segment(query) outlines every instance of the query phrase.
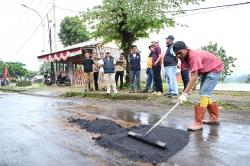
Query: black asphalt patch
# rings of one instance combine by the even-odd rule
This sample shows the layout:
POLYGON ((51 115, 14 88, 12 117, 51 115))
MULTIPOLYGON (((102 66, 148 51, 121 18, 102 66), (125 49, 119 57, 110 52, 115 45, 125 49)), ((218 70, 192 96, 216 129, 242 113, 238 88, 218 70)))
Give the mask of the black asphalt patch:
POLYGON ((109 120, 98 119, 95 121, 91 121, 80 119, 73 123, 76 123, 87 130, 92 132, 103 133, 103 138, 96 140, 97 144, 109 149, 112 149, 119 152, 124 155, 128 158, 134 161, 139 161, 146 162, 154 164, 164 162, 166 162, 169 158, 177 153, 185 147, 188 143, 189 139, 189 135, 187 131, 171 128, 167 127, 159 126, 152 130, 147 137, 148 139, 152 139, 161 141, 167 143, 167 149, 163 150, 139 141, 135 139, 128 136, 127 134, 130 130, 137 133, 142 134, 146 133, 151 126, 146 125, 142 125, 138 127, 130 129, 125 129, 120 126, 109 120))
POLYGON ((110 120, 104 119, 97 119, 94 121, 87 120, 83 119, 75 118, 70 118, 67 120, 71 123, 75 123, 81 127, 79 128, 86 129, 88 131, 96 133, 106 134, 111 135, 109 134, 114 134, 122 132, 126 132, 129 130, 125 128, 123 128, 119 125, 110 120))

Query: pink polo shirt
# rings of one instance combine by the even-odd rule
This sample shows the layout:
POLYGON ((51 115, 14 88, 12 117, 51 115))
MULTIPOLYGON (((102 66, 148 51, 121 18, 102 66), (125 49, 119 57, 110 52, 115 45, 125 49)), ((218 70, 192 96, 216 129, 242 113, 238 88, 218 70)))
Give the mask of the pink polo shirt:
POLYGON ((187 56, 184 60, 189 67, 190 72, 193 72, 198 71, 198 74, 202 74, 212 72, 220 72, 224 69, 224 65, 222 61, 217 57, 213 54, 207 51, 201 50, 195 50, 189 49, 188 55, 187 56))

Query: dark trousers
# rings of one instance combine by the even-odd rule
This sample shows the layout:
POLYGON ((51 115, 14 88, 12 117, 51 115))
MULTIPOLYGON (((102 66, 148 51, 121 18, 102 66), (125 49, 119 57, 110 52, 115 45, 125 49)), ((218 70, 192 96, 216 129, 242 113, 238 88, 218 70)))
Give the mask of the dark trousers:
POLYGON ((123 87, 123 81, 124 71, 116 71, 115 75, 116 87, 118 87, 118 80, 120 77, 120 87, 118 88, 122 89, 123 87))
POLYGON ((186 70, 181 71, 181 75, 184 87, 183 92, 185 90, 189 81, 189 70, 188 69, 186 70))
POLYGON ((131 87, 131 91, 134 91, 135 89, 135 78, 136 80, 137 90, 140 91, 141 90, 140 75, 141 70, 130 70, 130 79, 131 87))
POLYGON ((152 68, 147 68, 146 71, 147 77, 145 91, 148 92, 149 92, 151 85, 152 83, 153 85, 153 92, 156 91, 155 85, 153 72, 152 68))
POLYGON ((153 68, 153 72, 155 84, 156 92, 162 92, 163 93, 162 81, 161 76, 161 66, 154 66, 153 68))
POLYGON ((94 72, 94 80, 95 90, 99 90, 98 87, 98 80, 99 76, 98 78, 99 72, 94 72))

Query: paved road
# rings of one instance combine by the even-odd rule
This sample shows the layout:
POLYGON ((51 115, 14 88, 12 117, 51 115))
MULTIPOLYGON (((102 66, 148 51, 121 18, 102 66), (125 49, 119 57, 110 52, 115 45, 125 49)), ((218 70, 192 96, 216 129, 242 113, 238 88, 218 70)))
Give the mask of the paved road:
MULTIPOLYGON (((164 112, 164 107, 156 107, 149 103, 127 102, 115 101, 117 102, 89 100, 62 99, 39 97, 9 93, 0 93, 0 166, 14 166, 18 165, 22 166, 47 165, 89 165, 142 165, 138 162, 136 163, 128 160, 121 155, 97 146, 91 138, 92 134, 83 131, 72 125, 67 123, 67 118, 73 116, 84 117, 86 114, 124 120, 129 122, 147 124, 152 124, 156 122, 164 112)), ((166 163, 160 165, 249 165, 250 159, 250 114, 246 112, 222 112, 222 124, 219 126, 205 126, 203 131, 200 132, 190 133, 190 142, 182 151, 173 157, 166 163)), ((192 119, 192 113, 191 108, 186 109, 180 107, 174 112, 171 115, 163 124, 174 128, 185 129, 192 119)))
POLYGON ((14 94, 0 94, 0 129, 1 133, 0 138, 0 165, 16 166, 17 165, 28 165, 32 166, 39 165, 95 165, 95 162, 77 151, 73 151, 66 143, 67 139, 71 138, 66 136, 68 133, 64 132, 62 128, 57 121, 59 117, 55 111, 55 108, 59 105, 65 103, 64 101, 50 99, 39 97, 26 96, 14 94))

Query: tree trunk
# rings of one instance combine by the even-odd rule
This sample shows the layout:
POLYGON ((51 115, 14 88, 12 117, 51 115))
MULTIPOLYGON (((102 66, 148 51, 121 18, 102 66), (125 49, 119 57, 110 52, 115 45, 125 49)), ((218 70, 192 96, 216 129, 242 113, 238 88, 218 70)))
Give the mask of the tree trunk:
POLYGON ((130 83, 130 71, 129 67, 130 65, 128 59, 129 53, 130 55, 130 50, 132 46, 132 44, 133 42, 122 41, 121 47, 124 53, 124 54, 126 61, 126 68, 125 85, 129 85, 130 83))

